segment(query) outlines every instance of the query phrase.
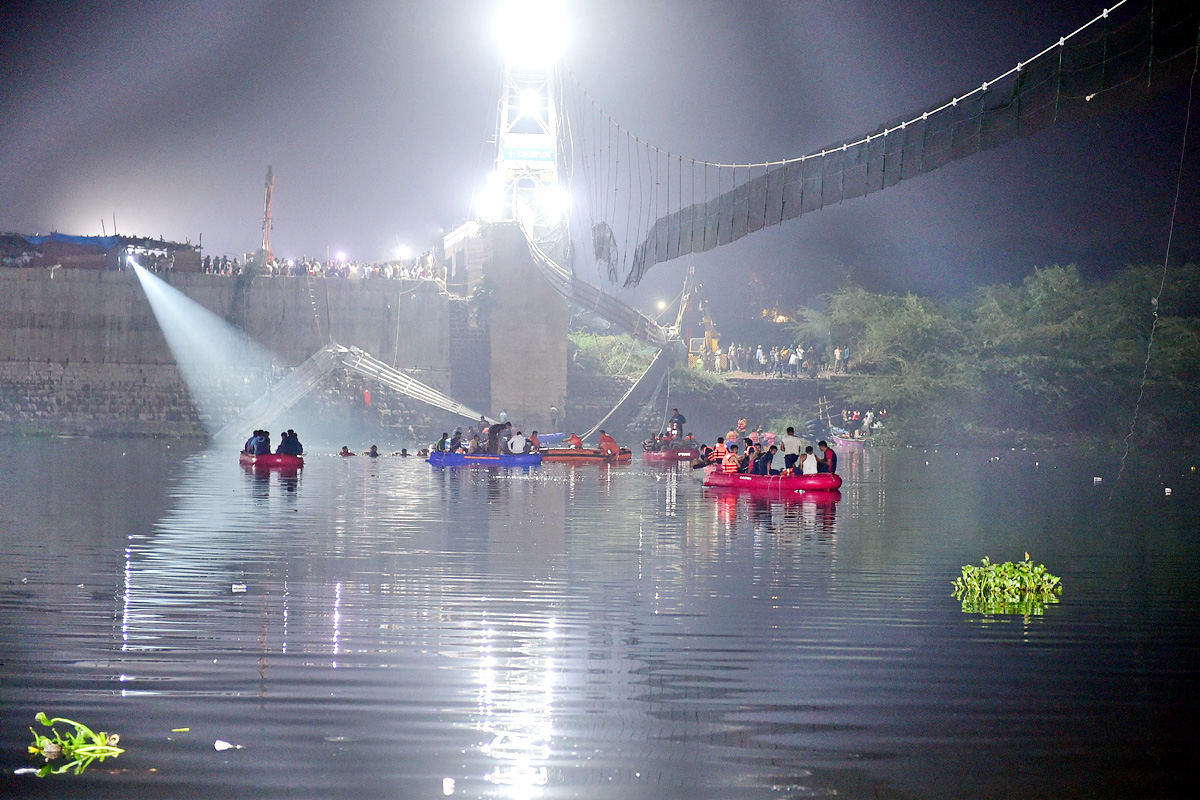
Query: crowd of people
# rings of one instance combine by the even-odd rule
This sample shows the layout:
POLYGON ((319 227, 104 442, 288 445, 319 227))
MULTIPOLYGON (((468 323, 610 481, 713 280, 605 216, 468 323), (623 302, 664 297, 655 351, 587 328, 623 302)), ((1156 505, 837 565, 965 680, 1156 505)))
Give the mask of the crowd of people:
MULTIPOLYGON (((729 371, 738 371, 764 376, 797 378, 803 376, 814 378, 821 372, 844 373, 849 371, 850 352, 848 347, 838 346, 823 352, 814 346, 806 347, 801 344, 766 346, 762 345, 748 346, 732 342, 724 352, 724 361, 729 371)), ((718 372, 723 371, 716 367, 717 362, 711 359, 704 361, 706 368, 718 372)))
POLYGON ((737 431, 733 429, 728 437, 718 437, 714 447, 703 446, 696 466, 715 465, 724 473, 741 473, 763 475, 805 475, 837 472, 837 454, 824 439, 818 442, 816 449, 797 436, 793 427, 788 427, 783 437, 752 430, 738 442, 737 431), (784 456, 781 469, 775 466, 777 454, 784 456))
POLYGON ((835 428, 835 433, 858 439, 869 437, 874 430, 883 426, 887 416, 887 410, 882 408, 877 411, 870 407, 865 412, 859 409, 843 409, 841 416, 841 428, 835 428))
MULTIPOLYGON (((305 276, 356 279, 414 280, 435 280, 444 278, 444 269, 437 266, 435 256, 430 252, 410 261, 395 261, 371 264, 339 259, 323 261, 304 257, 297 259, 273 258, 260 268, 259 274, 270 276, 305 276)), ((205 255, 201 261, 201 270, 207 274, 232 275, 242 274, 250 260, 244 262, 235 257, 205 255)), ((170 268, 169 262, 156 262, 146 267, 154 271, 163 271, 170 268)))
MULTIPOLYGON (((269 431, 263 430, 255 430, 251 436, 244 444, 243 452, 253 455, 268 455, 272 453, 271 446, 271 435, 269 431)), ((304 452, 303 446, 294 430, 289 429, 282 434, 275 454, 299 456, 304 452)))

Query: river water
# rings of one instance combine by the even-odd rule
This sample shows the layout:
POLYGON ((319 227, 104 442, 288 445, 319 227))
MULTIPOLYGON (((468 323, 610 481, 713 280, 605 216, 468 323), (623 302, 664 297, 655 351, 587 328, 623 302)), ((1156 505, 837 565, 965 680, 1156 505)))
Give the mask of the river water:
POLYGON ((184 441, 0 438, 0 796, 67 798, 739 798, 1186 797, 1197 790, 1200 647, 1200 478, 1185 459, 1130 464, 1115 490, 1117 459, 1069 452, 905 450, 841 454, 845 485, 840 501, 774 503, 705 490, 689 469, 546 465, 529 471, 435 470, 416 458, 346 459, 315 453, 297 477, 247 473, 232 454, 184 441), (1062 601, 1031 617, 965 614, 949 590, 963 563, 1020 559, 1026 551, 1064 579, 1062 601), (125 753, 76 775, 29 776, 29 728, 38 710, 120 734, 125 753))

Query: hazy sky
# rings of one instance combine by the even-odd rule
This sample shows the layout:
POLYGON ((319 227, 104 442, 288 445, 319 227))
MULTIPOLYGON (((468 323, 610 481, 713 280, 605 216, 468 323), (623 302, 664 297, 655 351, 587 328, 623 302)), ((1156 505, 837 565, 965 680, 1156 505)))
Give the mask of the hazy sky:
MULTIPOLYGON (((491 164, 494 114, 502 63, 492 31, 498 4, 492 0, 309 3, 225 0, 8 4, 0 17, 0 230, 99 234, 115 213, 120 232, 203 242, 206 252, 236 254, 259 244, 263 178, 269 164, 276 170, 274 249, 281 255, 323 256, 340 250, 365 261, 392 256, 398 242, 423 250, 469 214, 471 198, 491 164)), ((1099 13, 1100 1, 783 0, 570 0, 566 5, 573 32, 564 59, 603 108, 644 139, 684 156, 724 161, 756 161, 801 155, 977 85, 1045 47, 1099 13)), ((1022 276, 1041 265, 1075 262, 1092 272, 1163 257, 1188 95, 1184 88, 1132 112, 1061 126, 861 199, 815 213, 691 260, 707 285, 721 289, 729 314, 750 300, 746 275, 753 273, 788 306, 829 288, 841 264, 871 289, 943 293, 1022 276)), ((1200 126, 1194 118, 1185 194, 1175 245, 1179 253, 1200 253, 1200 126)), ((620 294, 642 302, 676 292, 688 259, 655 266, 640 291, 620 294)))

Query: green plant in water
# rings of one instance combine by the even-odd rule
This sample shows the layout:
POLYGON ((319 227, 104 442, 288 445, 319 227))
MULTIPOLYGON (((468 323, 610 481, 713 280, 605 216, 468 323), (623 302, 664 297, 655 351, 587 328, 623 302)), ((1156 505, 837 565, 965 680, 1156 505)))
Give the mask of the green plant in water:
POLYGON ((71 770, 78 775, 94 761, 120 755, 124 750, 116 746, 119 740, 119 735, 102 732, 97 733, 81 723, 63 718, 48 719, 44 712, 39 712, 35 718, 38 723, 51 728, 49 737, 30 728, 35 740, 28 748, 31 755, 39 755, 46 759, 46 764, 39 769, 37 774, 40 778, 52 774, 61 774, 71 770), (72 726, 74 730, 65 734, 59 733, 54 726, 58 724, 72 726), (53 764, 61 758, 68 760, 60 766, 53 764))
POLYGON ((1060 578, 1049 573, 1044 565, 1033 563, 1027 552, 1023 561, 992 564, 988 557, 982 558, 982 566, 963 566, 961 576, 953 581, 954 597, 962 602, 962 610, 967 613, 1041 615, 1048 604, 1058 603, 1062 588, 1060 578))

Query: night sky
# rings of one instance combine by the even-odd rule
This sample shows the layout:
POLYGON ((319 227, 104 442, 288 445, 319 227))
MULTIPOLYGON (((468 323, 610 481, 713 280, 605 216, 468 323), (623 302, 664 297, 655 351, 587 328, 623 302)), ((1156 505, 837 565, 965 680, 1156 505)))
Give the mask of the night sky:
MULTIPOLYGON (((341 251, 364 261, 393 257, 400 243, 422 251, 469 215, 471 198, 493 161, 491 139, 502 64, 493 30, 498 4, 490 1, 318 3, 160 0, 153 2, 8 4, 0 17, 0 231, 99 234, 115 213, 119 232, 203 242, 206 253, 240 254, 259 245, 263 179, 268 165, 276 172, 274 247, 278 255, 323 257, 341 251)), ((1102 10, 1099 2, 796 1, 574 0, 565 4, 572 29, 564 61, 608 112, 645 140, 686 157, 743 162, 799 156, 975 86, 1072 31, 1102 10)), ((1162 260, 1181 149, 1187 86, 1132 111, 1054 128, 873 195, 820 211, 709 253, 656 266, 636 292, 608 288, 641 304, 676 294, 687 264, 693 262, 723 315, 737 316, 763 297, 789 308, 833 287, 844 270, 872 290, 946 294, 991 282, 1018 280, 1038 266, 1077 262, 1088 274, 1162 260)), ((1200 118, 1195 114, 1174 251, 1181 257, 1200 254, 1200 118)))

